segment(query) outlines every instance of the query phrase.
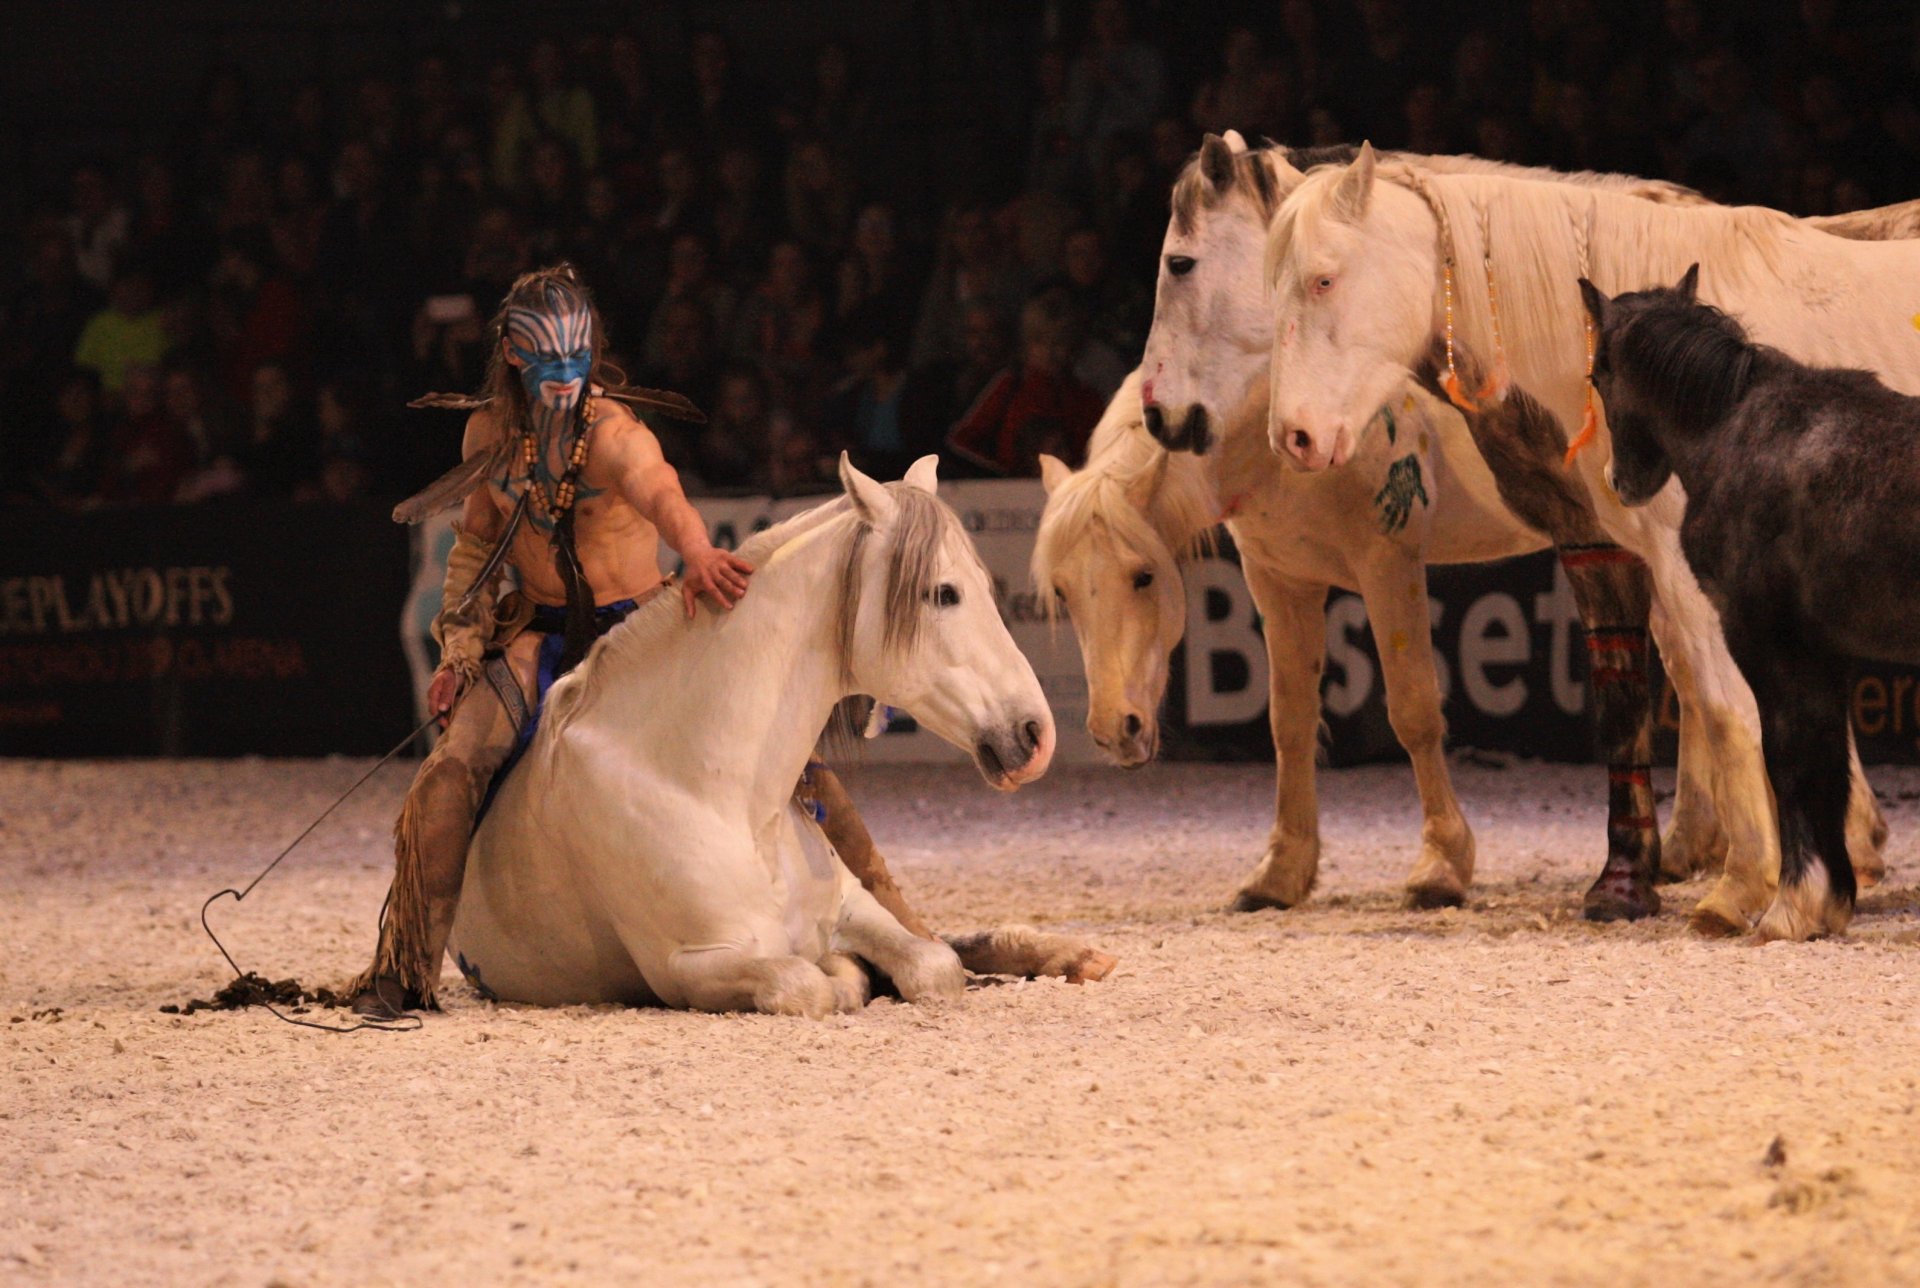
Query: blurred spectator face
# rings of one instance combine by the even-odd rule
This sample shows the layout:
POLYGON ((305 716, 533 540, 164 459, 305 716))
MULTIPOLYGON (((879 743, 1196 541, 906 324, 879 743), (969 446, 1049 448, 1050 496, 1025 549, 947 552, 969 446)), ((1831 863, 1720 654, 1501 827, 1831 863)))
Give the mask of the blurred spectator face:
POLYGON ((1097 42, 1108 47, 1114 47, 1125 43, 1130 35, 1130 19, 1124 0, 1096 0, 1091 17, 1091 28, 1097 42))
POLYGON ((728 148, 721 155, 718 165, 718 178, 723 189, 731 196, 739 197, 751 194, 758 186, 760 175, 760 161, 758 155, 750 148, 736 145, 728 148))
POLYGON ((639 42, 631 33, 622 32, 614 35, 608 43, 606 49, 609 70, 615 79, 624 84, 632 84, 644 81, 644 69, 639 42))
POLYGON ((93 222, 106 216, 112 210, 112 197, 106 174, 95 166, 83 166, 73 173, 71 198, 74 214, 85 222, 93 222))
POLYGON ((167 373, 164 383, 163 400, 165 411, 170 418, 178 422, 190 422, 198 416, 200 411, 200 398, 197 384, 190 372, 183 370, 174 370, 167 373))
POLYGON ((683 288, 697 284, 706 278, 709 270, 709 258, 706 246, 701 237, 692 233, 682 233, 674 238, 669 252, 669 277, 671 286, 683 288))
POLYGON ((316 421, 323 437, 337 439, 350 435, 354 427, 354 417, 334 385, 321 386, 316 401, 316 421))
POLYGON ((281 162, 276 177, 279 202, 283 209, 298 210, 310 206, 314 200, 314 185, 312 172, 305 158, 290 155, 281 162))
POLYGON ((83 375, 75 375, 68 378, 59 389, 56 402, 58 413, 63 423, 69 426, 77 426, 92 421, 97 414, 99 405, 98 382, 83 375))
POLYGON ((1439 85, 1427 82, 1415 86, 1409 93, 1405 106, 1405 113, 1409 130, 1416 134, 1430 134, 1439 130, 1441 124, 1443 97, 1439 85))
POLYGON ((1832 199, 1833 209, 1837 212, 1847 212, 1866 208, 1872 204, 1872 194, 1854 177, 1846 177, 1837 180, 1832 189, 1832 199))
POLYGON ((54 285, 72 281, 76 274, 72 245, 66 237, 57 232, 49 230, 35 239, 29 269, 30 275, 34 281, 43 285, 54 285))
POLYGON ((1149 145, 1154 166, 1164 174, 1171 175, 1179 171, 1196 148, 1185 123, 1176 117, 1167 116, 1155 121, 1149 132, 1149 145))
POLYGON ((352 141, 342 147, 337 159, 334 172, 334 187, 337 196, 344 200, 359 200, 373 195, 377 187, 379 175, 378 161, 371 147, 360 141, 352 141))
POLYGON ((1104 276, 1106 265, 1101 235, 1096 229, 1079 229, 1067 237, 1064 249, 1064 264, 1066 276, 1077 287, 1085 289, 1097 286, 1104 276))
POLYGON ((1005 364, 1007 353, 1007 339, 1004 325, 995 311, 988 306, 968 308, 964 316, 962 330, 962 347, 969 366, 977 371, 995 370, 1005 364))
POLYGON ((1496 160, 1519 161, 1523 159, 1523 141, 1518 129, 1512 121, 1500 116, 1486 116, 1481 119, 1476 130, 1476 150, 1481 156, 1496 160))
POLYGON ((1590 134, 1593 115, 1593 103, 1585 87, 1575 84, 1569 84, 1561 87, 1556 104, 1556 123, 1561 132, 1570 137, 1578 138, 1590 134))
POLYGON ((829 43, 820 50, 815 66, 815 83, 821 97, 831 100, 842 96, 848 88, 851 80, 851 57, 847 48, 836 43, 829 43))
POLYGON ((310 136, 324 129, 326 117, 326 103, 324 93, 318 84, 309 83, 301 86, 296 90, 290 105, 290 116, 299 133, 310 136))
POLYGON ((696 187, 697 178, 690 155, 686 150, 679 148, 668 148, 659 155, 658 170, 661 190, 671 198, 684 199, 692 195, 696 187))
POLYGON ((1497 68, 1497 47, 1490 33, 1483 30, 1472 32, 1462 38, 1455 51, 1453 84, 1462 91, 1483 85, 1494 76, 1497 68))
POLYGON ((558 86, 561 79, 562 65, 561 54, 558 44, 551 39, 543 39, 535 43, 529 57, 528 67, 530 76, 536 88, 542 91, 550 91, 558 86))
POLYGON ((362 125, 371 128, 383 128, 391 125, 397 114, 396 96, 392 85, 381 77, 369 77, 359 84, 356 95, 358 114, 362 125))
POLYGON ((980 209, 960 210, 955 219, 951 236, 955 257, 964 265, 972 265, 984 262, 992 258, 994 247, 994 237, 988 212, 980 209))
POLYGON ((1316 106, 1308 112, 1308 130, 1310 142, 1313 146, 1333 146, 1343 142, 1344 130, 1335 116, 1326 108, 1316 106))
POLYGON ((824 144, 816 140, 810 140, 797 148, 791 162, 791 170, 798 185, 805 191, 816 193, 828 191, 834 184, 834 174, 831 156, 824 144))
POLYGON ((718 32, 701 32, 694 38, 691 54, 692 67, 696 81, 703 91, 716 92, 724 88, 729 68, 729 54, 726 41, 718 32))
POLYGON ((810 281, 810 267, 804 251, 798 243, 789 241, 776 244, 769 255, 768 282, 771 293, 783 300, 794 301, 805 295, 810 281))
POLYGON ((430 54, 423 57, 416 63, 413 84, 413 92, 417 99, 425 103, 442 103, 451 97, 452 85, 446 60, 442 56, 430 54))
POLYGON ((765 412, 765 403, 757 379, 745 373, 729 373, 721 382, 717 396, 718 404, 716 410, 718 418, 732 425, 751 425, 760 420, 765 412))
POLYGON ((1312 0, 1285 0, 1281 10, 1281 24, 1290 43, 1297 48, 1311 47, 1314 43, 1317 29, 1317 17, 1312 0))
POLYGON ((886 259, 892 252, 895 246, 893 212, 884 204, 875 203, 862 208, 856 220, 853 237, 854 248, 863 257, 873 260, 886 259))
POLYGON ((1242 26, 1232 29, 1227 38, 1221 55, 1226 73, 1234 77, 1245 77, 1254 73, 1259 65, 1262 48, 1259 36, 1249 27, 1242 26))
POLYGON ((675 300, 667 303, 662 325, 661 346, 668 365, 677 369, 691 369, 703 366, 707 355, 707 314, 699 304, 690 300, 675 300))
POLYGON ((334 455, 327 458, 322 464, 319 481, 321 493, 325 500, 337 504, 341 504, 364 498, 370 485, 370 473, 364 465, 348 456, 334 455))
POLYGON ((616 188, 611 178, 603 173, 597 173, 588 179, 583 198, 584 206, 589 218, 596 223, 604 224, 612 221, 617 215, 619 202, 616 188))
POLYGON ((137 270, 124 273, 113 282, 109 295, 109 301, 114 310, 125 317, 140 317, 150 311, 153 305, 153 288, 151 280, 145 273, 137 270))
POLYGON ((534 184, 541 192, 550 196, 564 192, 568 185, 570 159, 565 145, 551 138, 544 138, 537 143, 531 155, 530 172, 534 184))
POLYGON ((468 270, 470 275, 489 282, 507 283, 522 270, 528 252, 513 213, 506 208, 495 206, 484 212, 475 223, 468 257, 468 270))
POLYGON ((275 364, 263 364, 255 369, 251 383, 251 407, 255 420, 265 422, 276 422, 286 415, 291 405, 291 392, 290 383, 283 368, 275 364))
POLYGON ((511 64, 503 60, 497 60, 489 66, 486 81, 486 97, 490 108, 494 113, 503 112, 518 90, 517 77, 511 64))
POLYGON ((121 394, 127 416, 135 419, 153 414, 161 405, 161 388, 159 374, 153 366, 145 364, 131 364, 126 367, 121 394))
POLYGON ((1720 50, 1700 60, 1698 69, 1703 101, 1710 112, 1720 115, 1731 114, 1739 110, 1746 100, 1748 85, 1746 67, 1731 51, 1720 50))

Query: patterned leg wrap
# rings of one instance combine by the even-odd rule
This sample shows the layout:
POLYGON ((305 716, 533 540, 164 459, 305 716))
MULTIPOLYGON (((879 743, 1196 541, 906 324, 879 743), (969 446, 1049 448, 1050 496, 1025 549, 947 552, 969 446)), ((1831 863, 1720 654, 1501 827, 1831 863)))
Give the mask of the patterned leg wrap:
POLYGON ((1653 714, 1650 695, 1647 617, 1650 607, 1650 585, 1644 563, 1616 545, 1595 543, 1560 547, 1560 557, 1588 627, 1589 679, 1594 697, 1600 748, 1608 766, 1609 798, 1607 864, 1585 898, 1585 915, 1594 920, 1633 919, 1658 912, 1659 898, 1653 887, 1659 864, 1659 834, 1650 776, 1653 714))

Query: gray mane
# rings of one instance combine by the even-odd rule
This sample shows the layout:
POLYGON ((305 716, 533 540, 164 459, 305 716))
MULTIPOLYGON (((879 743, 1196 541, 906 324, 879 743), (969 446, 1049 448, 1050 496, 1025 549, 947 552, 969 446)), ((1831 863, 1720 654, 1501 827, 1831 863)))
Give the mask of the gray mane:
POLYGON ((1737 404, 1753 380, 1760 358, 1761 348, 1751 342, 1738 321, 1711 305, 1693 301, 1672 287, 1624 294, 1612 301, 1602 337, 1607 359, 1621 378, 1632 381, 1646 397, 1664 406, 1681 429, 1703 429, 1719 421, 1737 404))

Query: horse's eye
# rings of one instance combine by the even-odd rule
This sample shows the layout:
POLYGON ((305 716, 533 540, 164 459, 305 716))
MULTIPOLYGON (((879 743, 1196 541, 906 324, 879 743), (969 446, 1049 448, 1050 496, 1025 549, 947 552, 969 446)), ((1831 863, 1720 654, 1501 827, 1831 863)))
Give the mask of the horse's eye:
POLYGON ((1132 581, 1135 590, 1144 590, 1152 586, 1154 579, 1154 573, 1149 570, 1142 570, 1135 574, 1132 581))
POLYGON ((956 606, 962 601, 959 589, 950 583, 943 583, 934 590, 932 597, 934 604, 938 607, 944 608, 956 606))
POLYGON ((1166 257, 1166 264, 1170 273, 1177 277, 1185 276, 1192 271, 1196 262, 1192 257, 1175 255, 1166 257))
POLYGON ((1330 275, 1322 275, 1314 280, 1311 286, 1312 293, 1316 295, 1324 295, 1332 290, 1336 280, 1330 275))

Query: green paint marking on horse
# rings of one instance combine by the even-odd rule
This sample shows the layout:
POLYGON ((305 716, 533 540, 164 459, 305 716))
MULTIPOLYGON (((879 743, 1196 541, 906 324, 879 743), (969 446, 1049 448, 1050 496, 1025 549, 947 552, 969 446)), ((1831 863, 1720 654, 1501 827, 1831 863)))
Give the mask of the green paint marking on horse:
POLYGON ((1414 502, 1430 505, 1417 455, 1410 454, 1391 463, 1382 487, 1375 495, 1374 502, 1379 511, 1379 529, 1385 535, 1392 535, 1406 527, 1414 502))
POLYGON ((1390 446, 1397 444, 1397 423, 1390 407, 1383 405, 1380 415, 1384 418, 1387 437, 1390 446))

